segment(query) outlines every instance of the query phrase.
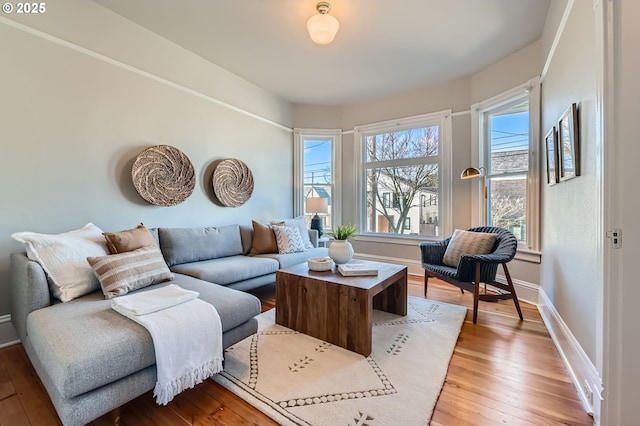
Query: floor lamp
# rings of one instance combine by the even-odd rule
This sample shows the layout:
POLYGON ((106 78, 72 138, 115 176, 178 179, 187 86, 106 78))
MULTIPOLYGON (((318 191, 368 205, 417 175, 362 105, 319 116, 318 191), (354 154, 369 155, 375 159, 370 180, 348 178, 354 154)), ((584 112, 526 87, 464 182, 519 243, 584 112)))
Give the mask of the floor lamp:
POLYGON ((461 179, 471 179, 479 177, 483 177, 483 206, 482 219, 486 224, 487 204, 487 193, 486 172, 486 168, 482 166, 478 168, 473 167, 469 167, 463 170, 460 176, 461 179))
POLYGON ((316 213, 311 220, 310 228, 317 230, 319 238, 323 235, 322 218, 317 214, 319 213, 324 214, 328 213, 328 198, 324 197, 307 197, 306 200, 305 213, 316 213))

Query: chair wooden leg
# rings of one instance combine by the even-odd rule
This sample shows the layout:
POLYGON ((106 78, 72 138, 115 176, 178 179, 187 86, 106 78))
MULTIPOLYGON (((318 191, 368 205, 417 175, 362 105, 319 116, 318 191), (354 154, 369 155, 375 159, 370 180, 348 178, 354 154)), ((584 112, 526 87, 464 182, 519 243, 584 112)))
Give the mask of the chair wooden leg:
POLYGON ((475 325, 477 321, 478 305, 479 300, 480 280, 480 263, 476 263, 475 278, 474 292, 473 311, 473 322, 475 325))
POLYGON ((519 303, 512 281, 510 274, 507 267, 506 263, 502 263, 503 268, 507 282, 517 311, 519 316, 520 320, 523 320, 523 317, 519 303))
POLYGON ((426 269, 425 271, 424 278, 424 295, 426 298, 427 292, 428 281, 429 275, 427 273, 426 269))

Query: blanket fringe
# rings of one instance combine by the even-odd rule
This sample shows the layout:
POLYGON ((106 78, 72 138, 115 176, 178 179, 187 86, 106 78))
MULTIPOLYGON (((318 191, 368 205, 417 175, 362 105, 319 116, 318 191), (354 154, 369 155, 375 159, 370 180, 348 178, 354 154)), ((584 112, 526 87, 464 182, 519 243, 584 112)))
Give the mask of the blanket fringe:
POLYGON ((216 358, 209 361, 178 378, 168 383, 163 383, 157 382, 153 394, 156 399, 157 404, 161 405, 165 405, 173 399, 178 394, 186 389, 190 389, 212 376, 223 370, 223 358, 216 358))

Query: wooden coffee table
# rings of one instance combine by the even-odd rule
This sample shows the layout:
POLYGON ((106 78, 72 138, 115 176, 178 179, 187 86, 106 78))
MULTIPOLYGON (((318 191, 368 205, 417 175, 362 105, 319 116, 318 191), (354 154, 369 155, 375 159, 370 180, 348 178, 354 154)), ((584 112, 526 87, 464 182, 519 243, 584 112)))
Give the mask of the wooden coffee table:
POLYGON ((378 276, 368 276, 346 277, 341 275, 334 266, 333 271, 319 272, 310 271, 305 263, 276 271, 276 323, 366 356, 370 355, 372 348, 372 310, 376 309, 404 316, 407 314, 407 267, 385 263, 359 260, 352 260, 353 263, 362 263, 378 269, 378 276))

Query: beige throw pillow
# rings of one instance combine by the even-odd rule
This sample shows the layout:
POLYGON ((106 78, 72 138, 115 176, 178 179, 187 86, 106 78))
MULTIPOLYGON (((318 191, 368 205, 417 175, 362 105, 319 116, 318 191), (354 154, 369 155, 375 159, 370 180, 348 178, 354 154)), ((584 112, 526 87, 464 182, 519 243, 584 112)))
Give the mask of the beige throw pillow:
POLYGON ((468 231, 456 229, 451 237, 443 258, 443 263, 448 266, 457 267, 460 259, 463 254, 486 254, 490 253, 497 237, 497 234, 468 231))
POLYGON ((147 286, 165 281, 171 280, 175 277, 168 268, 160 251, 157 246, 148 246, 124 253, 97 257, 88 257, 87 259, 100 283, 103 292, 106 298, 110 299, 147 286))
POLYGON ((103 233, 107 243, 108 248, 111 254, 117 254, 135 250, 142 247, 149 246, 158 246, 157 242, 149 230, 141 223, 136 228, 118 232, 111 233, 107 232, 103 233))

